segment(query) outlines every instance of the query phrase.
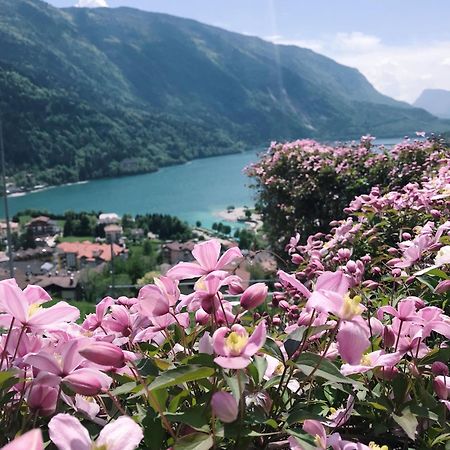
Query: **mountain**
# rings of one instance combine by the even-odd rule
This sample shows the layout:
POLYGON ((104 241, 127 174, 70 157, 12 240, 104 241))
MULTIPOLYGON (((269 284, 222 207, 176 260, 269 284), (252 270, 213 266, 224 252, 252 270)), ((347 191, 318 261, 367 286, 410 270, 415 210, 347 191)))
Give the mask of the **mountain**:
POLYGON ((450 119, 450 91, 442 89, 425 89, 414 103, 414 106, 425 109, 432 114, 438 117, 450 119))
POLYGON ((164 165, 265 145, 270 141, 306 137, 326 139, 355 138, 367 133, 379 136, 397 136, 423 129, 433 131, 450 128, 450 122, 439 120, 427 112, 382 95, 356 70, 339 64, 310 50, 289 46, 282 46, 185 19, 127 8, 57 9, 40 0, 0 0, 0 110, 3 114, 6 153, 9 170, 21 184, 41 182, 53 183, 152 170, 164 165))

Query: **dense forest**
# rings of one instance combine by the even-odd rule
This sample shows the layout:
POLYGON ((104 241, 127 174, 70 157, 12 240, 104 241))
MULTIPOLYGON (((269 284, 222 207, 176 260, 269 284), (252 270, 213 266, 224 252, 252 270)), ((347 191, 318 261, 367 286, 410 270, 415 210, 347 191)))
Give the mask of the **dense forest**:
POLYGON ((39 0, 0 0, 0 112, 3 118, 8 170, 18 185, 27 186, 43 183, 51 184, 154 170, 164 165, 179 163, 196 158, 232 152, 267 144, 270 140, 283 140, 301 137, 318 137, 322 139, 353 138, 369 133, 379 136, 398 136, 418 130, 439 131, 450 129, 450 122, 438 119, 425 111, 394 100, 381 94, 357 71, 306 49, 276 45, 257 38, 236 34, 190 20, 125 8, 86 9, 82 8, 57 9, 39 0))

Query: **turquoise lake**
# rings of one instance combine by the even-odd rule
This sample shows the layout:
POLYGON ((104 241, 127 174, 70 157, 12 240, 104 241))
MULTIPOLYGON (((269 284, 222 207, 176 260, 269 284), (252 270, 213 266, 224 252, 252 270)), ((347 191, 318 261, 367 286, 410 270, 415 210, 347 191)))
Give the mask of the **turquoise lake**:
MULTIPOLYGON (((183 165, 167 167, 153 173, 116 178, 95 180, 78 184, 58 186, 24 194, 15 195, 8 197, 10 214, 26 209, 38 209, 56 213, 62 213, 68 210, 81 211, 96 211, 137 214, 148 213, 161 213, 175 215, 192 224, 200 220, 203 226, 210 227, 214 221, 221 221, 213 214, 231 205, 251 207, 254 203, 252 190, 248 186, 250 181, 243 172, 244 167, 257 160, 257 150, 242 153, 196 160, 183 165)), ((377 144, 393 145, 401 139, 377 140, 377 144)), ((0 202, 0 215, 3 216, 3 202, 0 202)))
MULTIPOLYGON (((119 214, 160 213, 175 215, 192 224, 200 220, 204 226, 211 226, 214 221, 221 221, 213 214, 231 205, 238 206, 253 205, 251 189, 247 186, 250 181, 243 172, 244 167, 257 160, 257 151, 195 160, 182 165, 166 167, 152 173, 115 178, 95 180, 83 183, 53 187, 30 193, 8 196, 10 215, 28 208, 45 210, 55 213, 62 213, 68 210, 115 212, 119 214)), ((0 208, 0 213, 3 217, 3 202, 0 208)))

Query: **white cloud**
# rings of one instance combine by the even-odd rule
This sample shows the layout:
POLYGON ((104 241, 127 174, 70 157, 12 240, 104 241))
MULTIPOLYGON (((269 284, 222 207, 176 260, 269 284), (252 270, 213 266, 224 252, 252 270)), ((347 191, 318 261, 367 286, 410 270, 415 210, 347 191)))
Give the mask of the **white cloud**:
POLYGON ((270 41, 277 43, 292 45, 309 48, 332 58, 338 62, 356 68, 361 71, 380 92, 400 100, 412 102, 419 96, 423 89, 430 88, 440 88, 450 90, 450 56, 450 41, 444 41, 398 45, 387 45, 378 36, 369 35, 356 31, 348 33, 338 33, 334 35, 325 36, 316 40, 296 40, 284 39, 280 35, 270 41))
POLYGON ((373 49, 378 48, 381 42, 379 38, 375 36, 365 34, 361 32, 351 32, 349 33, 337 33, 335 39, 334 46, 343 51, 353 51, 360 52, 369 51, 373 49))
POLYGON ((75 6, 78 7, 94 8, 101 7, 107 7, 109 6, 106 0, 78 0, 78 1, 75 6))

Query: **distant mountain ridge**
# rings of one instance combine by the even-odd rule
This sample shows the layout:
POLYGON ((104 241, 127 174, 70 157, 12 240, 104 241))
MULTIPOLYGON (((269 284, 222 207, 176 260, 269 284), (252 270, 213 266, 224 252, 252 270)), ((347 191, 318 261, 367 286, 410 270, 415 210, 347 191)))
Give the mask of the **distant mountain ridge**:
POLYGON ((39 0, 0 0, 0 110, 4 116, 5 139, 9 166, 23 184, 29 182, 30 172, 41 182, 63 182, 152 170, 160 166, 267 144, 271 140, 283 140, 304 137, 327 139, 355 138, 367 133, 379 136, 398 136, 418 130, 439 131, 450 128, 450 122, 439 120, 427 112, 382 95, 356 70, 339 64, 310 50, 273 44, 254 37, 243 36, 191 20, 126 8, 108 8, 90 9, 77 8, 57 9, 39 0))
POLYGON ((432 114, 438 117, 443 118, 450 118, 450 91, 442 89, 425 89, 414 103, 414 106, 425 109, 432 114))

